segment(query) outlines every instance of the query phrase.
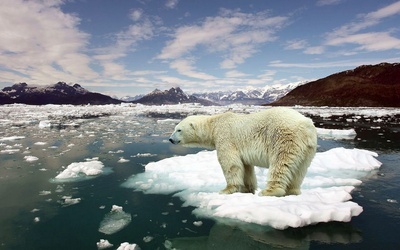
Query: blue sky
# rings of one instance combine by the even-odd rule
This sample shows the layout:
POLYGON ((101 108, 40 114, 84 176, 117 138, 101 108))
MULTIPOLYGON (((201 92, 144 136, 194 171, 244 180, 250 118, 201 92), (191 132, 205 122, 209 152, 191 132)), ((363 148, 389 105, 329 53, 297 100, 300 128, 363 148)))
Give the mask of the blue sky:
POLYGON ((163 89, 179 86, 188 93, 221 90, 232 90, 318 79, 340 71, 351 69, 364 64, 376 64, 382 62, 400 62, 400 1, 376 0, 221 0, 35 0, 28 1, 15 0, 0 0, 0 88, 19 82, 38 85, 47 85, 62 81, 69 83, 78 83, 89 90, 119 96, 147 93, 156 88, 163 89))

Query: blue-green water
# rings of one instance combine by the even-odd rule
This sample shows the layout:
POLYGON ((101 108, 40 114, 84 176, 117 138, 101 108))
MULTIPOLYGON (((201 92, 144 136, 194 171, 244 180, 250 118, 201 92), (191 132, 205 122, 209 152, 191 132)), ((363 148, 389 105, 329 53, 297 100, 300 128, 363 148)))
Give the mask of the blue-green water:
POLYGON ((166 141, 174 125, 174 121, 159 123, 157 118, 131 115, 127 116, 110 116, 92 119, 79 120, 80 127, 38 128, 38 121, 21 123, 3 124, 0 137, 21 136, 18 140, 6 140, 0 142, 0 233, 0 249, 97 249, 96 243, 105 238, 114 245, 111 249, 115 249, 123 242, 136 243, 143 249, 164 249, 170 242, 179 249, 384 249, 400 249, 400 240, 397 229, 400 224, 400 157, 400 126, 397 122, 385 121, 373 125, 369 120, 350 123, 333 118, 321 120, 314 117, 317 125, 322 127, 339 128, 355 127, 358 135, 353 141, 319 140, 319 152, 335 147, 362 148, 377 152, 383 165, 378 172, 372 174, 352 193, 354 201, 364 208, 363 213, 348 223, 329 222, 301 228, 281 230, 242 223, 219 224, 210 219, 196 218, 191 212, 193 207, 182 207, 182 201, 172 195, 148 195, 119 186, 132 175, 143 172, 145 164, 172 156, 197 152, 203 149, 191 149, 175 146, 166 141), (56 175, 72 162, 81 162, 97 156, 112 172, 86 181, 62 183, 51 181, 56 175), (132 223, 113 235, 106 235, 98 231, 101 222, 113 205, 123 206, 124 211, 132 215, 132 223), (80 198, 80 202, 73 205, 64 204, 65 196, 80 198), (28 162, 23 158, 29 155, 38 157, 38 161, 28 162), (203 225, 193 225, 194 221, 201 221, 203 225), (130 161, 121 163, 117 161, 122 158, 130 161))

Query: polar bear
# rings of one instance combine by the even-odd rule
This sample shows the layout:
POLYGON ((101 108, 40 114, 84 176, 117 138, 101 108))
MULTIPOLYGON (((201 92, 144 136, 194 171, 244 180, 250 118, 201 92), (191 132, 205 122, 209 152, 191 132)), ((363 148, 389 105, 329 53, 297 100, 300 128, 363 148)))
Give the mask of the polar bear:
POLYGON ((293 109, 281 107, 276 107, 252 114, 237 114, 230 112, 209 116, 202 115, 194 116, 189 116, 181 121, 176 127, 169 139, 172 143, 190 147, 202 147, 216 150, 218 159, 228 186, 219 193, 228 194, 237 192, 254 193, 257 187, 257 182, 254 170, 254 166, 269 168, 266 188, 258 195, 271 196, 300 195, 300 187, 309 166, 316 152, 317 144, 317 134, 316 129, 312 121, 293 109))

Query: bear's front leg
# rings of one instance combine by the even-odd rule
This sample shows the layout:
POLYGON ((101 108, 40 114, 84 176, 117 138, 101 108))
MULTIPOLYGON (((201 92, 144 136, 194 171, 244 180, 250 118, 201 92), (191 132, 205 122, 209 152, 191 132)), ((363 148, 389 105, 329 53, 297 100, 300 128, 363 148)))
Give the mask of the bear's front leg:
POLYGON ((221 158, 219 155, 218 159, 221 165, 225 178, 227 184, 226 188, 220 191, 221 194, 231 194, 237 192, 249 192, 245 186, 244 181, 244 177, 245 173, 244 166, 240 159, 238 159, 235 157, 226 158, 226 156, 222 156, 221 158))

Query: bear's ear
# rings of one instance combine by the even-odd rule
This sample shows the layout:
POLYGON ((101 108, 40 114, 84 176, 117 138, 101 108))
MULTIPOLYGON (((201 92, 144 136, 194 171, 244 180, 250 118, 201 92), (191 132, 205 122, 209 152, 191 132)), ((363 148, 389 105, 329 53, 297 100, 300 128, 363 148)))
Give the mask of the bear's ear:
POLYGON ((195 129, 195 125, 192 123, 190 123, 191 129, 192 127, 194 131, 195 129))

